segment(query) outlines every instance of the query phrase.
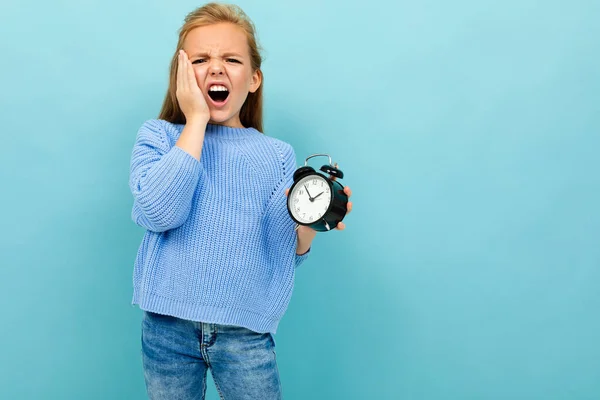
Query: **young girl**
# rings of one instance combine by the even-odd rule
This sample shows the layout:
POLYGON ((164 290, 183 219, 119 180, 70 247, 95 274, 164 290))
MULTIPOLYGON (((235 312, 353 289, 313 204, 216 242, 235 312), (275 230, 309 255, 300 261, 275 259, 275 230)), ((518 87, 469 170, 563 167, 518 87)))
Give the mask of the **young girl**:
MULTIPOLYGON (((276 361, 274 335, 292 294, 295 269, 308 257, 315 230, 295 224, 287 212, 286 199, 295 169, 295 153, 289 143, 262 134, 262 83, 261 60, 252 22, 238 6, 210 3, 188 14, 180 31, 177 50, 172 59, 168 92, 158 119, 146 121, 138 131, 132 154, 129 184, 134 198, 132 219, 146 230, 135 261, 132 304, 138 304, 143 311, 142 332, 142 358, 146 388, 151 399, 204 399, 207 371, 209 367, 220 396, 225 399, 281 399, 281 387, 276 361)), ((345 229, 341 221, 336 229, 345 229)))

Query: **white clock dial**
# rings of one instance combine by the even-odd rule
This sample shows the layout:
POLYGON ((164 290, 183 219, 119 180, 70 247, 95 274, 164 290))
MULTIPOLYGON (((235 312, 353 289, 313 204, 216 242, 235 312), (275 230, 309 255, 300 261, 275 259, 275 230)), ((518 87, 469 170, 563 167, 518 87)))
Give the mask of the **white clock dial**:
POLYGON ((288 204, 294 218, 302 223, 312 223, 320 219, 325 213, 329 207, 332 196, 329 184, 324 178, 317 175, 311 175, 301 179, 294 187, 289 195, 288 204))

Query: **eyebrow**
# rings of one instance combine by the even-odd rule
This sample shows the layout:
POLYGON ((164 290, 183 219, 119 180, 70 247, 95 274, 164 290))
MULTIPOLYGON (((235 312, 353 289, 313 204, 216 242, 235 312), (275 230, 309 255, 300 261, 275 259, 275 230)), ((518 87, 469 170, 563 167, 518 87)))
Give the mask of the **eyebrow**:
MULTIPOLYGON (((234 52, 227 52, 223 54, 223 57, 231 56, 235 56, 240 58, 244 58, 243 57, 241 54, 234 52)), ((204 52, 200 52, 193 55, 191 56, 194 57, 204 57, 208 56, 208 53, 204 52)))

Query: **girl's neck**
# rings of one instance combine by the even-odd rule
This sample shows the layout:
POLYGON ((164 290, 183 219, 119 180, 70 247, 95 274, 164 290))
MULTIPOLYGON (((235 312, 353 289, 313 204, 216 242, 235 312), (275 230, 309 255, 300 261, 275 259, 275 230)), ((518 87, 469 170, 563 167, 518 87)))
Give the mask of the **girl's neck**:
POLYGON ((226 121, 220 122, 214 122, 211 118, 209 121, 210 124, 216 125, 220 125, 229 127, 234 128, 245 128, 241 123, 239 116, 238 114, 236 117, 233 117, 226 121))

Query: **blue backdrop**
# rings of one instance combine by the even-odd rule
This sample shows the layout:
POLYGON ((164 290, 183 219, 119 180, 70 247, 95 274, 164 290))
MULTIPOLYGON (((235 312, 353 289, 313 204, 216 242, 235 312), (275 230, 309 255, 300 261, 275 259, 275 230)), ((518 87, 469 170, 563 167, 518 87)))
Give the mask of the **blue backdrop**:
MULTIPOLYGON (((239 1, 256 24, 265 53, 265 133, 293 144, 300 166, 310 153, 329 152, 346 174, 342 182, 353 189, 354 211, 346 218, 347 230, 318 234, 309 260, 299 268, 293 298, 276 336, 280 372, 286 399, 600 399, 600 243, 600 159, 600 3, 596 1, 456 0, 354 2, 353 1, 239 1)), ((0 12, 0 96, 2 152, 0 158, 2 229, 0 236, 0 295, 2 301, 0 399, 145 399, 140 350, 141 310, 131 306, 133 262, 143 231, 130 220, 132 198, 128 186, 129 161, 137 129, 147 119, 157 117, 167 85, 168 65, 184 15, 202 3, 190 1, 92 1, 27 2, 7 1, 0 12)), ((212 381, 206 398, 218 399, 212 381)))

